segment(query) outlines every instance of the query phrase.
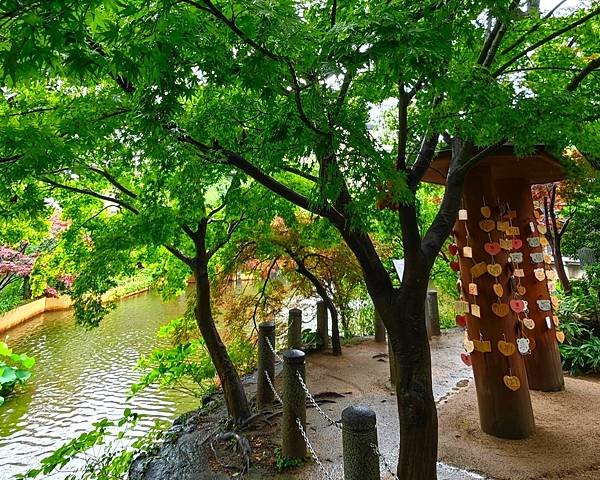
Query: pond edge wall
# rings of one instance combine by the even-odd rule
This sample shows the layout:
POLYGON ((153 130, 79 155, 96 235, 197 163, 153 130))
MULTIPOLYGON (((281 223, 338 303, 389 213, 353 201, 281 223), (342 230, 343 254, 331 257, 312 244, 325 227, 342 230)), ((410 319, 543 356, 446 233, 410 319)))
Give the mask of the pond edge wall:
MULTIPOLYGON (((15 308, 1 315, 0 316, 0 334, 4 333, 13 328, 35 318, 40 315, 48 312, 70 310, 73 304, 72 300, 69 295, 64 295, 57 298, 49 297, 41 298, 15 308)), ((150 289, 145 287, 144 289, 126 294, 118 298, 103 298, 103 302, 117 300, 122 300, 146 292, 150 289)))

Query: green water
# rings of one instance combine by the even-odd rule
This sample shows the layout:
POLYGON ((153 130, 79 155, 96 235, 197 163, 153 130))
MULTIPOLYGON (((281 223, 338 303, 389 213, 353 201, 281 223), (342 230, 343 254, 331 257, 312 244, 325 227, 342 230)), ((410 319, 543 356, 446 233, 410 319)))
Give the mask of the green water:
POLYGON ((5 480, 36 466, 39 460, 67 441, 88 430, 93 422, 105 417, 118 419, 126 406, 146 416, 139 424, 140 431, 149 428, 155 419, 172 420, 182 413, 196 407, 198 400, 170 391, 147 390, 126 402, 128 388, 141 374, 133 369, 140 356, 149 352, 158 344, 156 333, 159 326, 180 315, 185 310, 185 298, 166 304, 156 294, 143 294, 123 301, 104 319, 98 328, 88 331, 74 325, 71 312, 58 312, 45 314, 4 334, 7 342, 14 351, 34 356, 37 362, 30 383, 16 395, 12 395, 0 410, 0 479, 5 480))

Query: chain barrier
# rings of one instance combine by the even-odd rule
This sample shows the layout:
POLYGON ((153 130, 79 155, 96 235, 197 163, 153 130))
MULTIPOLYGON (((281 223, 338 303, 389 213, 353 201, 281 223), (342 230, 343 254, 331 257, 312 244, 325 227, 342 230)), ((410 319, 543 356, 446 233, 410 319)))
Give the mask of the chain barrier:
MULTIPOLYGON (((300 373, 296 372, 298 380, 311 404, 328 423, 342 431, 342 425, 340 421, 333 420, 319 405, 308 389, 300 373)), ((331 476, 318 457, 308 438, 300 420, 296 417, 296 423, 310 453, 315 462, 321 470, 326 480, 334 480, 331 476)), ((369 444, 378 458, 383 464, 386 469, 392 476, 394 480, 400 480, 387 460, 379 450, 376 444, 369 444)), ((267 372, 264 373, 268 384, 278 402, 283 405, 283 401, 277 392, 267 372)), ((281 362, 284 360, 278 355, 269 339, 265 337, 266 342, 274 356, 281 362)))
POLYGON ((274 347, 271 343, 268 337, 265 336, 264 339, 265 339, 268 346, 272 353, 279 362, 283 362, 283 360, 277 353, 274 347))
POLYGON ((296 372, 297 377, 306 395, 310 402, 319 413, 333 426, 341 430, 342 429, 341 422, 334 420, 329 416, 324 411, 318 404, 308 389, 302 377, 299 372, 296 372))
POLYGON ((324 477, 328 480, 333 480, 333 479, 318 457, 309 440, 300 420, 300 419, 296 418, 296 423, 305 442, 307 447, 309 450, 314 461, 319 467, 323 473, 324 477))
POLYGON ((264 371, 267 382, 269 385, 276 399, 279 403, 283 405, 283 402, 281 398, 278 394, 268 374, 268 372, 264 371))
POLYGON ((387 471, 391 474, 394 479, 395 480, 399 480, 399 478, 388 462, 387 460, 379 450, 376 444, 372 443, 370 445, 374 452, 384 465, 387 471))

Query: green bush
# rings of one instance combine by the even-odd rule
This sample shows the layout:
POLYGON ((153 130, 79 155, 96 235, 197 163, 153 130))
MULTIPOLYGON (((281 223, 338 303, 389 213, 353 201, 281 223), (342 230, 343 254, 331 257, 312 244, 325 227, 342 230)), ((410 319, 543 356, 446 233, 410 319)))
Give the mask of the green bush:
POLYGON ((600 373, 600 326, 598 314, 599 302, 598 303, 597 276, 588 273, 587 278, 572 282, 573 292, 569 295, 560 294, 561 298, 560 308, 558 313, 561 320, 561 328, 565 335, 565 342, 559 347, 565 368, 573 374, 590 373, 600 373))
MULTIPOLYGON (((155 384, 162 388, 174 389, 195 397, 201 398, 215 391, 217 387, 216 378, 216 370, 213 364, 203 339, 198 337, 197 327, 189 310, 185 315, 170 322, 159 330, 158 336, 163 342, 168 339, 170 346, 156 348, 148 355, 139 360, 137 367, 143 374, 139 381, 131 386, 130 397, 149 386, 155 384)), ((242 338, 237 338, 227 342, 227 352, 240 375, 252 372, 256 364, 256 350, 249 340, 242 338)))
POLYGON ((40 466, 30 470, 22 475, 17 475, 17 479, 45 478, 51 475, 68 472, 67 480, 124 480, 128 478, 128 474, 132 461, 137 455, 152 450, 158 441, 163 436, 164 428, 157 422, 142 438, 133 434, 133 429, 141 416, 126 408, 121 419, 114 421, 104 418, 92 424, 93 428, 61 446, 49 456, 42 459, 40 466), (81 466, 75 466, 71 462, 82 459, 86 462, 81 466))
POLYGON ((31 370, 35 364, 35 359, 24 354, 13 353, 6 343, 0 341, 0 406, 5 402, 5 398, 19 385, 26 383, 31 375, 31 370))
POLYGON ((0 314, 4 313, 17 307, 23 303, 23 280, 20 278, 10 284, 0 291, 0 314))

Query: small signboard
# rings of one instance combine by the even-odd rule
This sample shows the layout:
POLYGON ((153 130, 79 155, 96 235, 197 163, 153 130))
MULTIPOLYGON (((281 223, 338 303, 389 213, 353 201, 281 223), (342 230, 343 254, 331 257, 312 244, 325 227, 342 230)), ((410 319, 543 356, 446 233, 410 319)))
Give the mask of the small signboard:
POLYGON ((393 264, 394 266, 400 281, 402 281, 402 280, 404 269, 405 262, 404 259, 393 259, 393 264))

